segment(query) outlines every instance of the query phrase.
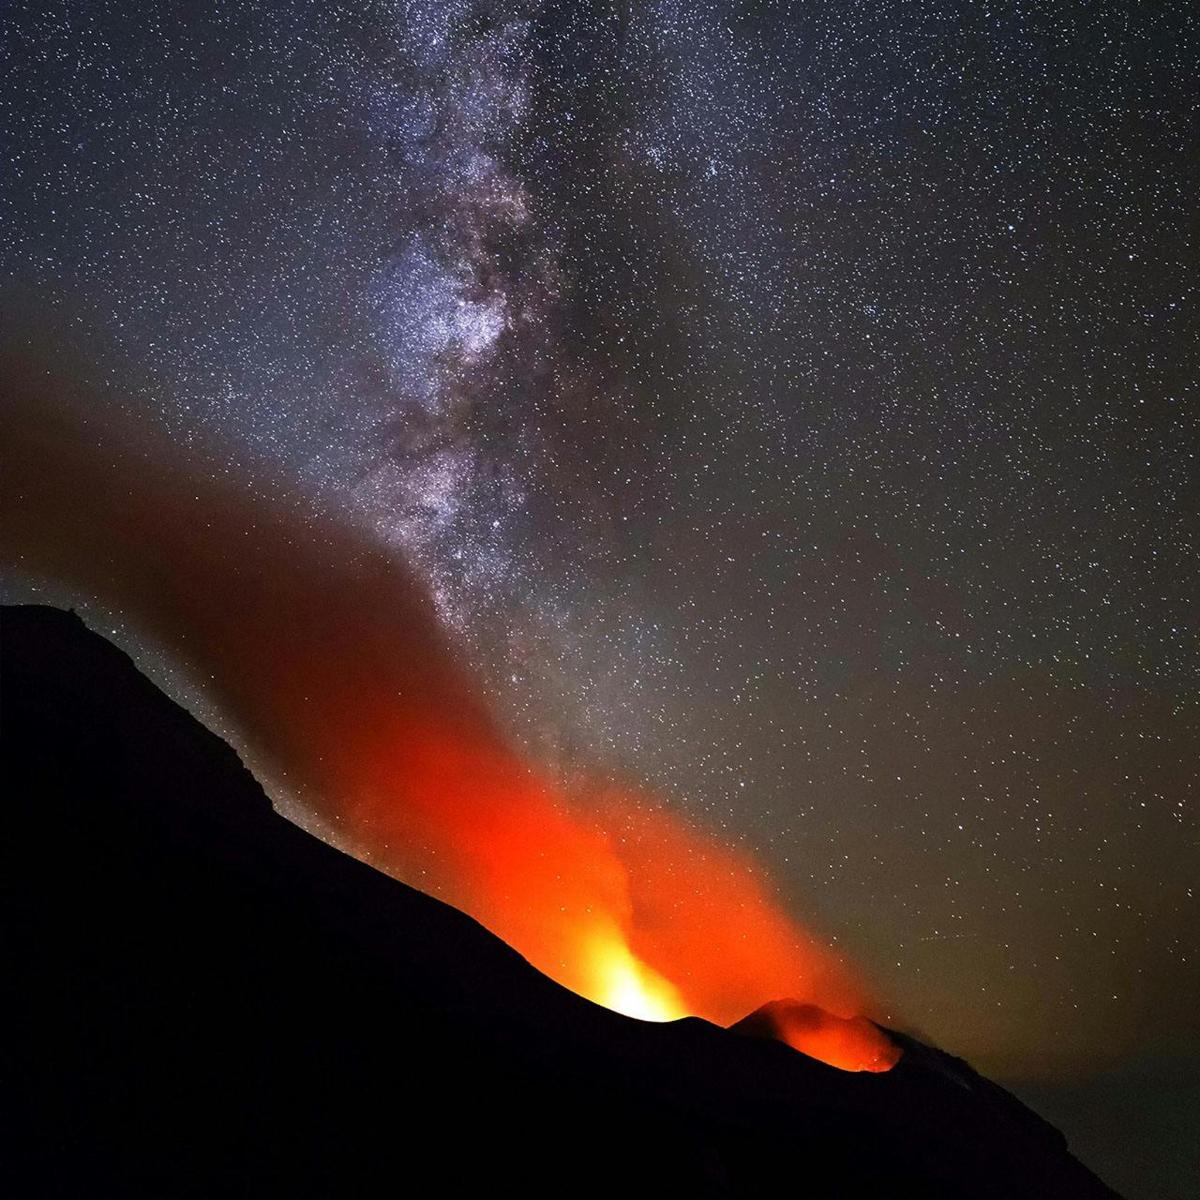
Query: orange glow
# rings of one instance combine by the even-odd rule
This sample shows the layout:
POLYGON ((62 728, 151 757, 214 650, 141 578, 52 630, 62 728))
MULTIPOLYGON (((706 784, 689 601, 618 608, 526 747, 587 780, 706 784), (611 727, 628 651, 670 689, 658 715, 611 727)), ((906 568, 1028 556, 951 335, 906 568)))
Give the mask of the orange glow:
POLYGON ((594 982, 587 986, 584 994, 601 1004, 625 1015, 648 1021, 669 1021, 688 1015, 688 1010, 677 990, 663 978, 635 958, 619 933, 615 930, 611 940, 596 943, 582 951, 594 982))
POLYGON ((263 478, 253 488, 221 470, 179 463, 174 444, 156 442, 142 426, 110 431, 111 445, 97 444, 94 426, 60 418, 45 369, 0 370, 12 396, 27 390, 28 400, 0 410, 7 456, 0 482, 0 551, 25 572, 36 568, 109 606, 174 656, 239 736, 241 748, 307 805, 342 846, 476 917, 550 977, 597 1002, 642 1019, 663 1021, 691 1013, 728 1026, 777 996, 797 996, 796 1009, 775 1032, 796 1048, 852 1070, 890 1066, 862 991, 842 961, 786 913, 755 863, 699 833, 646 797, 611 795, 576 804, 515 754, 448 646, 427 592, 377 536, 332 520, 263 478))
POLYGON ((345 770, 358 778, 348 810, 357 839, 372 849, 372 857, 399 876, 435 878, 439 894, 475 915, 546 974, 600 1004, 641 1020, 666 1021, 692 1014, 729 1025, 772 997, 801 994, 809 1008, 782 1021, 775 1035, 800 1051, 848 1070, 887 1070, 899 1054, 862 1012, 865 998, 844 964, 780 909, 760 872, 750 860, 716 844, 642 797, 606 795, 575 814, 555 786, 529 769, 498 741, 472 730, 396 713, 389 722, 373 721, 345 770))
POLYGON ((880 1028, 863 1016, 843 1018, 832 1015, 818 1007, 792 1000, 769 1003, 750 1020, 761 1027, 755 1032, 766 1032, 805 1054, 847 1071, 885 1072, 894 1066, 902 1056, 902 1051, 880 1028))

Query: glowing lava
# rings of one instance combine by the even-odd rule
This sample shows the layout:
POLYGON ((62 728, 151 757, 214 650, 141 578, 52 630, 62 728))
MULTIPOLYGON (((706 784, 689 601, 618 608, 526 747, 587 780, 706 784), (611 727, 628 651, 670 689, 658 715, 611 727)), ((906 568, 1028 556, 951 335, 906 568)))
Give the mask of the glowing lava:
POLYGON ((694 1014, 727 1026, 768 997, 792 994, 805 998, 766 1032, 803 1052, 848 1070, 886 1070, 898 1056, 884 1034, 862 1016, 864 996, 843 964, 780 908, 754 863, 705 837, 648 799, 611 793, 592 798, 584 810, 574 810, 556 786, 520 761, 505 745, 478 730, 407 712, 380 700, 382 716, 343 734, 324 761, 355 801, 344 808, 359 841, 371 848, 372 859, 402 878, 435 877, 439 894, 477 917, 546 974, 587 998, 631 1017, 662 1022, 694 1014))
POLYGON ((780 1040, 807 1055, 847 1071, 883 1072, 892 1068, 902 1056, 902 1051, 881 1028, 863 1016, 841 1017, 826 1012, 817 1006, 793 1000, 779 1000, 767 1004, 733 1027, 734 1031, 748 1036, 769 1037, 780 1040))
POLYGON ((670 1021, 689 1015, 687 1007, 676 989, 666 980, 637 960, 618 935, 611 940, 592 945, 585 954, 596 981, 582 993, 608 1008, 628 1016, 648 1021, 670 1021))

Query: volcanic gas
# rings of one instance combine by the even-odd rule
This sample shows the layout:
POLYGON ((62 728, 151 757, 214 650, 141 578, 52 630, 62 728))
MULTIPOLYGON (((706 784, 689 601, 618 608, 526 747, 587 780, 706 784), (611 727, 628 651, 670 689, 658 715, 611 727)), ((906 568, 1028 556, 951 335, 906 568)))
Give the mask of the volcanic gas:
POLYGON ((428 598, 401 561, 372 534, 319 513, 278 483, 240 483, 218 454, 193 447, 191 461, 143 428, 91 430, 47 387, 46 376, 9 364, 3 412, 7 465, 0 488, 6 518, 0 540, 6 562, 115 613, 187 672, 238 735, 254 762, 313 807, 339 844, 473 914, 549 976, 601 1004, 643 1019, 666 1020, 692 1013, 728 1025, 770 997, 792 996, 841 1022, 817 1036, 798 1019, 786 1023, 779 1036, 808 1053, 851 1069, 881 1069, 877 1027, 859 1018, 868 1002, 843 962, 783 911, 756 865, 686 825, 648 797, 610 791, 581 805, 514 752, 449 648, 428 598))

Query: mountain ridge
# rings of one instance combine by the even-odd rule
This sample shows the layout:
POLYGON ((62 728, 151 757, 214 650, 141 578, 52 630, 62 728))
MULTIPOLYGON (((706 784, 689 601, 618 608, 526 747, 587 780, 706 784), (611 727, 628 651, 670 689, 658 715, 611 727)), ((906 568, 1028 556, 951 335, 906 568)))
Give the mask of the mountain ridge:
POLYGON ((801 1183, 812 1196, 1114 1197, 1070 1155, 1061 1134, 960 1061, 889 1030, 907 1052, 894 1069, 879 1075, 840 1072, 774 1041, 738 1036, 696 1018, 654 1026, 612 1013, 559 987, 470 917, 341 853, 279 816, 233 750, 152 685, 123 653, 62 610, 20 605, 0 612, 0 687, 8 842, 4 874, 18 1004, 5 1057, 25 1103, 9 1135, 30 1196, 368 1195, 398 1186, 471 1190, 505 1181, 537 1196, 686 1190, 696 1196, 753 1196, 801 1183))

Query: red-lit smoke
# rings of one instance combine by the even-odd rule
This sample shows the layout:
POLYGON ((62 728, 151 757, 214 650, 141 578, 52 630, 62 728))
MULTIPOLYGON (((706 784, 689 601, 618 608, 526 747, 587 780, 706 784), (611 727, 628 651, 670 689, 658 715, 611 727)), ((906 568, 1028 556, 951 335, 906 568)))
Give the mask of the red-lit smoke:
MULTIPOLYGON (((51 578, 120 612, 179 659, 240 731, 246 744, 377 865, 470 911, 550 976, 586 996, 633 1015, 663 1019, 694 1013, 727 1024, 771 998, 787 994, 846 1018, 863 1011, 863 997, 840 963, 780 909, 755 866, 636 796, 607 796, 575 812, 553 784, 514 753, 448 651, 427 597, 396 557, 360 531, 320 514, 264 475, 239 483, 200 450, 187 465, 161 437, 88 420, 85 408, 21 363, 3 363, 9 393, 0 399, 0 428, 7 455, 0 491, 5 518, 0 536, 5 560, 32 575, 51 578)), ((835 1060, 852 1067, 878 1058, 870 1046, 857 1055, 840 1044, 835 1060)), ((817 1038, 800 1047, 821 1053, 817 1038)))
POLYGON ((769 1002, 735 1027, 735 1031, 749 1036, 768 1037, 783 1041, 794 1048, 839 1068, 850 1071, 885 1072, 897 1063, 903 1051, 885 1032, 864 1016, 839 1017, 815 1005, 789 999, 769 1002))

